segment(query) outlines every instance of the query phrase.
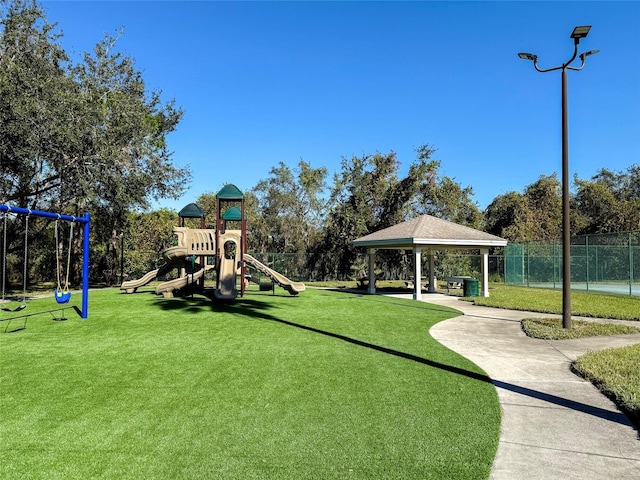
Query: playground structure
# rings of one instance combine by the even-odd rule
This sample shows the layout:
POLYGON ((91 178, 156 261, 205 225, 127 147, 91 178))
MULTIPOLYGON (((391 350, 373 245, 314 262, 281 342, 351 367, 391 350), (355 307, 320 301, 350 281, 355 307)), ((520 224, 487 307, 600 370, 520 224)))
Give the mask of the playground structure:
POLYGON ((125 293, 133 293, 143 286, 175 269, 180 271, 178 278, 162 282, 156 286, 155 293, 170 298, 185 291, 189 288, 204 292, 204 277, 207 272, 216 271, 216 286, 213 292, 214 298, 218 300, 234 300, 239 295, 243 297, 247 279, 256 279, 251 275, 247 275, 247 264, 293 295, 296 295, 306 289, 304 283, 293 281, 260 262, 247 253, 247 228, 244 210, 244 194, 234 185, 228 184, 216 194, 216 229, 206 229, 202 210, 196 204, 189 204, 179 212, 179 226, 173 228, 173 232, 177 237, 177 244, 163 251, 164 266, 151 271, 138 279, 123 282, 120 288, 125 293), (200 229, 192 229, 184 226, 184 218, 200 218, 200 229), (228 229, 229 224, 239 224, 240 229, 228 229), (242 279, 238 290, 238 278, 242 279))
MULTIPOLYGON (((26 307, 26 283, 27 271, 26 267, 28 228, 28 218, 31 216, 48 218, 57 221, 61 221, 71 222, 72 225, 76 223, 83 225, 83 244, 82 285, 81 289, 82 295, 80 317, 84 319, 88 318, 89 262, 89 250, 90 216, 87 212, 81 217, 36 210, 0 204, 0 212, 4 212, 6 221, 6 215, 11 214, 22 215, 26 216, 25 223, 25 268, 23 274, 23 301, 20 310, 26 307)), ((59 272, 57 272, 58 288, 54 293, 54 297, 58 303, 67 303, 70 295, 68 291, 68 282, 63 291, 60 284, 59 272)), ((3 257, 3 296, 4 298, 5 278, 5 260, 3 257)), ((70 261, 70 248, 67 264, 67 283, 68 281, 68 272, 70 261)), ((4 234, 6 236, 6 223, 5 221, 4 234)), ((6 249, 6 237, 3 243, 6 249)), ((57 236, 57 222, 56 224, 56 238, 57 236)), ((71 230, 70 238, 73 234, 73 230, 71 230)), ((34 315, 30 314, 23 317, 34 315)), ((6 255, 5 251, 2 256, 6 255)))

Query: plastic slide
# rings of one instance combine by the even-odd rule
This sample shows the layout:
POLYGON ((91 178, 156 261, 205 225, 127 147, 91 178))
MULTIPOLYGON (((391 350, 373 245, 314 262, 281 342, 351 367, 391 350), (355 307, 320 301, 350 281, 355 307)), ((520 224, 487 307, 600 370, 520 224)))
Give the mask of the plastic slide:
POLYGON ((125 293, 130 294, 136 292, 137 288, 141 287, 147 284, 153 280, 158 276, 159 269, 155 269, 147 273, 139 279, 132 280, 123 282, 120 289, 125 291, 125 293))
POLYGON ((166 298, 170 298, 174 296, 174 291, 178 290, 198 281, 203 276, 205 272, 215 267, 208 264, 206 267, 197 271, 192 274, 188 274, 179 278, 164 282, 158 285, 155 290, 156 294, 162 294, 166 298))
POLYGON ((166 263, 158 269, 152 270, 139 279, 126 281, 122 283, 120 289, 128 294, 135 293, 137 289, 149 283, 159 276, 163 276, 174 268, 181 267, 183 259, 186 255, 186 249, 182 247, 170 247, 162 253, 166 263))
POLYGON ((306 287, 303 282, 296 282, 292 281, 283 275, 271 269, 260 262, 250 255, 248 254, 244 254, 244 261, 252 266, 264 274, 270 277, 273 281, 286 290, 292 295, 296 295, 299 293, 304 291, 306 287))
POLYGON ((162 252, 162 254, 167 263, 173 263, 174 265, 179 264, 183 261, 185 257, 189 255, 187 248, 182 246, 174 246, 168 248, 162 252))
POLYGON ((238 292, 236 286, 236 276, 237 272, 235 256, 226 259, 224 256, 221 258, 218 287, 214 293, 216 299, 221 300, 234 300, 237 296, 238 292))

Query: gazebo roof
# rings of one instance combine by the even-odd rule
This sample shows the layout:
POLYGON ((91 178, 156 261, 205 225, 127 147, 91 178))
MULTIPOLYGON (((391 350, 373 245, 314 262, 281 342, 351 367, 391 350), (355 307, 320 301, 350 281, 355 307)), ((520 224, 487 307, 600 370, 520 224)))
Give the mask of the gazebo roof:
POLYGON ((406 249, 418 246, 424 246, 439 249, 459 249, 499 247, 507 245, 507 240, 487 233, 428 215, 423 215, 413 219, 372 233, 354 240, 354 245, 358 247, 364 247, 386 249, 406 249))

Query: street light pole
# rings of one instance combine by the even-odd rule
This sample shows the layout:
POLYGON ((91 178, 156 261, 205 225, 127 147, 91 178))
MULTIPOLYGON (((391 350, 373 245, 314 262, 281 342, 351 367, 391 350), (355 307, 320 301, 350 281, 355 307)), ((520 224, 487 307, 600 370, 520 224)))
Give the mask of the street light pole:
POLYGON ((569 169, 568 164, 568 118, 567 85, 567 70, 581 70, 585 66, 586 57, 599 52, 599 50, 593 50, 580 54, 581 64, 578 68, 570 66, 577 56, 579 41, 587 36, 592 26, 576 26, 573 31, 570 38, 574 39, 574 49, 572 57, 560 66, 546 69, 540 69, 537 64, 537 55, 522 52, 517 55, 522 59, 533 61, 534 67, 537 71, 543 73, 557 70, 561 70, 561 87, 562 143, 562 266, 563 284, 562 307, 562 318, 563 328, 571 329, 571 267, 570 234, 569 169))
POLYGON ((561 90, 562 102, 562 271, 563 279, 562 302, 562 310, 563 328, 568 329, 572 328, 571 317, 571 262, 570 239, 570 215, 569 186, 570 180, 569 176, 568 155, 568 111, 567 88, 567 71, 564 67, 561 74, 562 82, 561 90))

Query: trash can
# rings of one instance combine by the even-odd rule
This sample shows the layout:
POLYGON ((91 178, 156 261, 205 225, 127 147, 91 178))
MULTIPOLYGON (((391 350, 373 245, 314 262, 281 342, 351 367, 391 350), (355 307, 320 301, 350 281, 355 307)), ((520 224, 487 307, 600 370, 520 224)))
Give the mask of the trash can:
POLYGON ((269 281, 265 282, 260 282, 259 285, 259 290, 262 291, 268 291, 273 290, 273 282, 267 282, 269 281))
POLYGON ((470 278, 472 279, 464 279, 463 291, 464 297, 475 297, 479 296, 479 280, 470 278))

